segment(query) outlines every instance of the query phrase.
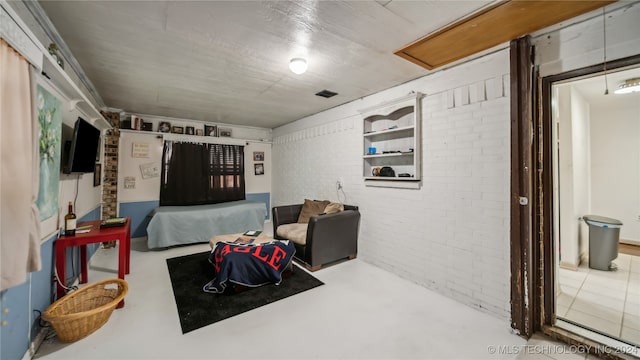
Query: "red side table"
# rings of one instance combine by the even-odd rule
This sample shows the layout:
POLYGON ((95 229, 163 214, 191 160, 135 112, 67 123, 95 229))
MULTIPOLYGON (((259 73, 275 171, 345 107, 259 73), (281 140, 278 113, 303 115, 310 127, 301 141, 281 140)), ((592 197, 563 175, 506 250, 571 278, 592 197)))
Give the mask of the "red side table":
MULTIPOLYGON (((61 283, 66 281, 66 249, 69 247, 80 246, 81 252, 81 272, 80 283, 84 284, 88 281, 87 270, 87 258, 86 245, 89 244, 113 241, 119 241, 118 268, 118 278, 125 279, 125 274, 129 274, 130 260, 130 218, 127 218, 125 225, 116 227, 104 228, 100 228, 101 220, 97 220, 81 222, 77 223, 78 228, 89 225, 91 225, 90 231, 86 233, 81 233, 71 236, 63 236, 57 239, 55 244, 56 250, 56 266, 58 277, 61 283)), ((57 298, 63 297, 64 289, 58 281, 57 286, 57 298)), ((124 299, 117 305, 117 309, 124 306, 124 299)))

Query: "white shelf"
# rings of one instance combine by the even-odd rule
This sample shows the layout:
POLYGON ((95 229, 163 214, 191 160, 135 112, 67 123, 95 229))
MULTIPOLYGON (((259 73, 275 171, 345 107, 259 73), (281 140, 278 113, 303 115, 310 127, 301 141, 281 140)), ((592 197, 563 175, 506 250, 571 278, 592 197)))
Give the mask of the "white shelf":
POLYGON ((365 180, 386 181, 421 181, 412 177, 393 177, 373 176, 368 176, 364 177, 365 180))
POLYGON ((419 93, 412 93, 403 97, 383 103, 378 106, 370 107, 361 111, 363 118, 363 178, 366 186, 406 188, 418 189, 421 184, 421 162, 420 158, 421 150, 421 101, 423 94, 419 93), (411 177, 384 177, 371 175, 374 168, 391 167, 396 174, 411 174, 411 177), (370 147, 376 148, 376 155, 368 152, 370 147))
POLYGON ((45 59, 42 71, 51 81, 53 85, 70 98, 70 110, 78 110, 84 113, 89 118, 86 119, 102 130, 112 128, 111 124, 104 118, 98 109, 96 109, 86 96, 72 80, 66 72, 59 66, 54 58, 48 52, 43 54, 45 59))
POLYGON ((362 157, 366 159, 377 158, 393 157, 402 156, 413 156, 415 152, 403 152, 397 153, 396 151, 396 153, 376 154, 366 154, 362 157))
POLYGON ((378 179, 372 179, 366 180, 366 186, 379 187, 391 187, 395 188, 416 189, 420 189, 420 180, 406 181, 398 180, 398 178, 387 178, 390 180, 384 179, 386 180, 378 179))
POLYGON ((413 133, 414 129, 415 131, 415 126, 404 126, 406 127, 402 127, 391 129, 389 129, 378 131, 366 133, 362 136, 367 137, 374 137, 382 135, 386 135, 399 133, 408 132, 413 133))
POLYGON ((6 38, 13 47, 18 49, 28 60, 34 66, 43 72, 51 82, 51 85, 59 90, 63 95, 69 99, 69 106, 70 110, 77 110, 81 111, 89 122, 102 130, 107 129, 112 127, 110 123, 105 119, 97 108, 90 102, 88 98, 73 81, 65 71, 58 64, 42 43, 37 38, 15 12, 11 6, 4 0, 0 0, 0 34, 2 38, 6 38))

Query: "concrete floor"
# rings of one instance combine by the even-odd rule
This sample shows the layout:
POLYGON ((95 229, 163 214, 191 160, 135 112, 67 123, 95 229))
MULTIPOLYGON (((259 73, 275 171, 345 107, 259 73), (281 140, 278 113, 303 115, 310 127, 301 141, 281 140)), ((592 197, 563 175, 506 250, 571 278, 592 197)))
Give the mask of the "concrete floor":
MULTIPOLYGON (((201 359, 205 358, 264 359, 458 359, 487 358, 515 359, 522 351, 492 351, 492 346, 507 349, 521 349, 527 343, 524 339, 512 333, 508 321, 498 319, 445 297, 357 259, 328 267, 314 273, 325 285, 182 335, 165 259, 208 250, 207 243, 157 251, 146 251, 145 238, 132 239, 131 272, 127 277, 129 287, 125 308, 116 310, 104 326, 86 338, 70 344, 61 343, 54 337, 49 337, 37 351, 35 359, 201 359)), ((116 276, 117 249, 99 249, 92 259, 89 274, 89 283, 116 276)))

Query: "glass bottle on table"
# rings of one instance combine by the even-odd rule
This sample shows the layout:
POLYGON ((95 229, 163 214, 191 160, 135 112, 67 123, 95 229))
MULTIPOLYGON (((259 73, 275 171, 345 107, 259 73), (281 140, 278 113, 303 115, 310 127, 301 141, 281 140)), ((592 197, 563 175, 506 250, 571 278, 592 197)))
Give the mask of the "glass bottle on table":
POLYGON ((64 235, 66 236, 70 236, 75 235, 76 229, 76 216, 74 212, 73 211, 73 204, 70 200, 69 203, 68 208, 68 212, 65 216, 64 229, 64 235))

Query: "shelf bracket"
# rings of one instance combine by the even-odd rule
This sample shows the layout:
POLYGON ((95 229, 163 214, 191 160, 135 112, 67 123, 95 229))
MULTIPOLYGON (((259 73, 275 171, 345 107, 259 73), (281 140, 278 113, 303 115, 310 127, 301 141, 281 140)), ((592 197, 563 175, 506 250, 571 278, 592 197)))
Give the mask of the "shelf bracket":
POLYGON ((70 100, 70 111, 71 111, 78 109, 79 111, 78 104, 85 101, 81 99, 74 99, 70 100))

